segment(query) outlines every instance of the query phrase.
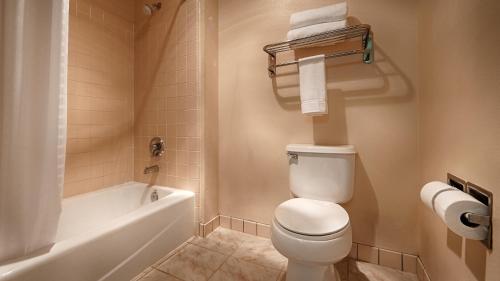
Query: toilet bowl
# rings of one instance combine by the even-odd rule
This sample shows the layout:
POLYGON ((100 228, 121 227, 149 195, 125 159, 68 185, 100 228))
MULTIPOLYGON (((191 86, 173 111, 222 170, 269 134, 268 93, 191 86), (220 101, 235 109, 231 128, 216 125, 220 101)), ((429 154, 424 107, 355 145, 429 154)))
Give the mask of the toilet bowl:
POLYGON ((352 199, 354 183, 355 151, 353 146, 326 146, 304 145, 287 145, 289 158, 290 190, 294 198, 281 203, 275 210, 271 230, 271 239, 274 246, 281 254, 288 258, 288 266, 286 276, 286 281, 330 281, 339 280, 333 265, 347 256, 351 250, 352 240, 352 232, 348 214, 338 203, 343 203, 352 199))
POLYGON ((333 264, 343 259, 349 254, 352 243, 352 234, 348 214, 340 205, 330 202, 301 198, 296 198, 284 202, 276 208, 271 231, 271 239, 274 246, 281 254, 288 258, 287 281, 333 281, 337 279, 333 264))

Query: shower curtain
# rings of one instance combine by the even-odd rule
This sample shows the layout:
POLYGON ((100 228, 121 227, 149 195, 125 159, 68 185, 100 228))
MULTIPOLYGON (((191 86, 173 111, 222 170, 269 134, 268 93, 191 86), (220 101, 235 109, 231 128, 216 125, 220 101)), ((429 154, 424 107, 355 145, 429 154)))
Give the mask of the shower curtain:
POLYGON ((49 248, 54 241, 61 209, 61 197, 64 178, 65 145, 66 141, 66 119, 68 20, 69 0, 0 0, 0 7, 0 240, 0 262, 25 255, 38 250, 43 251, 49 248))

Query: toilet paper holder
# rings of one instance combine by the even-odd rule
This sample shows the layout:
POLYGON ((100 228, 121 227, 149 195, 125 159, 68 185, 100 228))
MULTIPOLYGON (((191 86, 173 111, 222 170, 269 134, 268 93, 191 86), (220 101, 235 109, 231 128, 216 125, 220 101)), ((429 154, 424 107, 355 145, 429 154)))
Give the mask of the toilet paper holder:
POLYGON ((473 227, 477 227, 482 226, 488 228, 488 234, 485 240, 480 241, 489 249, 492 249, 492 214, 493 198, 493 194, 489 191, 470 182, 466 182, 466 181, 449 173, 448 172, 447 177, 448 184, 462 191, 467 193, 476 199, 484 204, 488 207, 488 215, 484 215, 473 213, 468 212, 463 214, 462 218, 462 222, 466 225, 473 227))
POLYGON ((487 215, 483 215, 472 213, 465 213, 464 216, 468 223, 475 225, 477 225, 490 226, 491 222, 491 216, 487 215))
POLYGON ((483 215, 468 213, 470 214, 465 214, 469 222, 486 227, 488 231, 486 239, 481 241, 488 249, 492 249, 492 226, 493 196, 492 192, 489 191, 470 182, 467 182, 466 187, 466 192, 470 195, 478 200, 484 204, 488 206, 488 215, 483 215))

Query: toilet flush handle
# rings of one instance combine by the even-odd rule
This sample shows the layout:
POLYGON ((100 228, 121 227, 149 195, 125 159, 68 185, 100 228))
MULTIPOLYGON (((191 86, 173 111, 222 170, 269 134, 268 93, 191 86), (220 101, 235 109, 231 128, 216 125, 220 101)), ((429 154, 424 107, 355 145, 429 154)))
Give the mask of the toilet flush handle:
POLYGON ((289 152, 287 152, 287 157, 288 155, 289 159, 292 159, 297 160, 298 158, 298 154, 289 152))

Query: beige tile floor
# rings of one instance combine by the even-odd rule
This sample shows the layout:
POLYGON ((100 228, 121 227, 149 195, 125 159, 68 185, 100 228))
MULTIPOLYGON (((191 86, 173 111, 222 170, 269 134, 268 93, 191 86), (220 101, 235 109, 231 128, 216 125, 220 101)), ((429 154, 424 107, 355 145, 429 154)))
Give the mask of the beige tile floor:
MULTIPOLYGON (((218 228, 206 238, 195 237, 157 262, 135 278, 134 281, 260 281, 284 281, 287 262, 285 258, 274 249, 270 240, 222 228, 218 228)), ((343 281, 417 281, 416 275, 362 262, 346 259, 336 265, 343 281)))

